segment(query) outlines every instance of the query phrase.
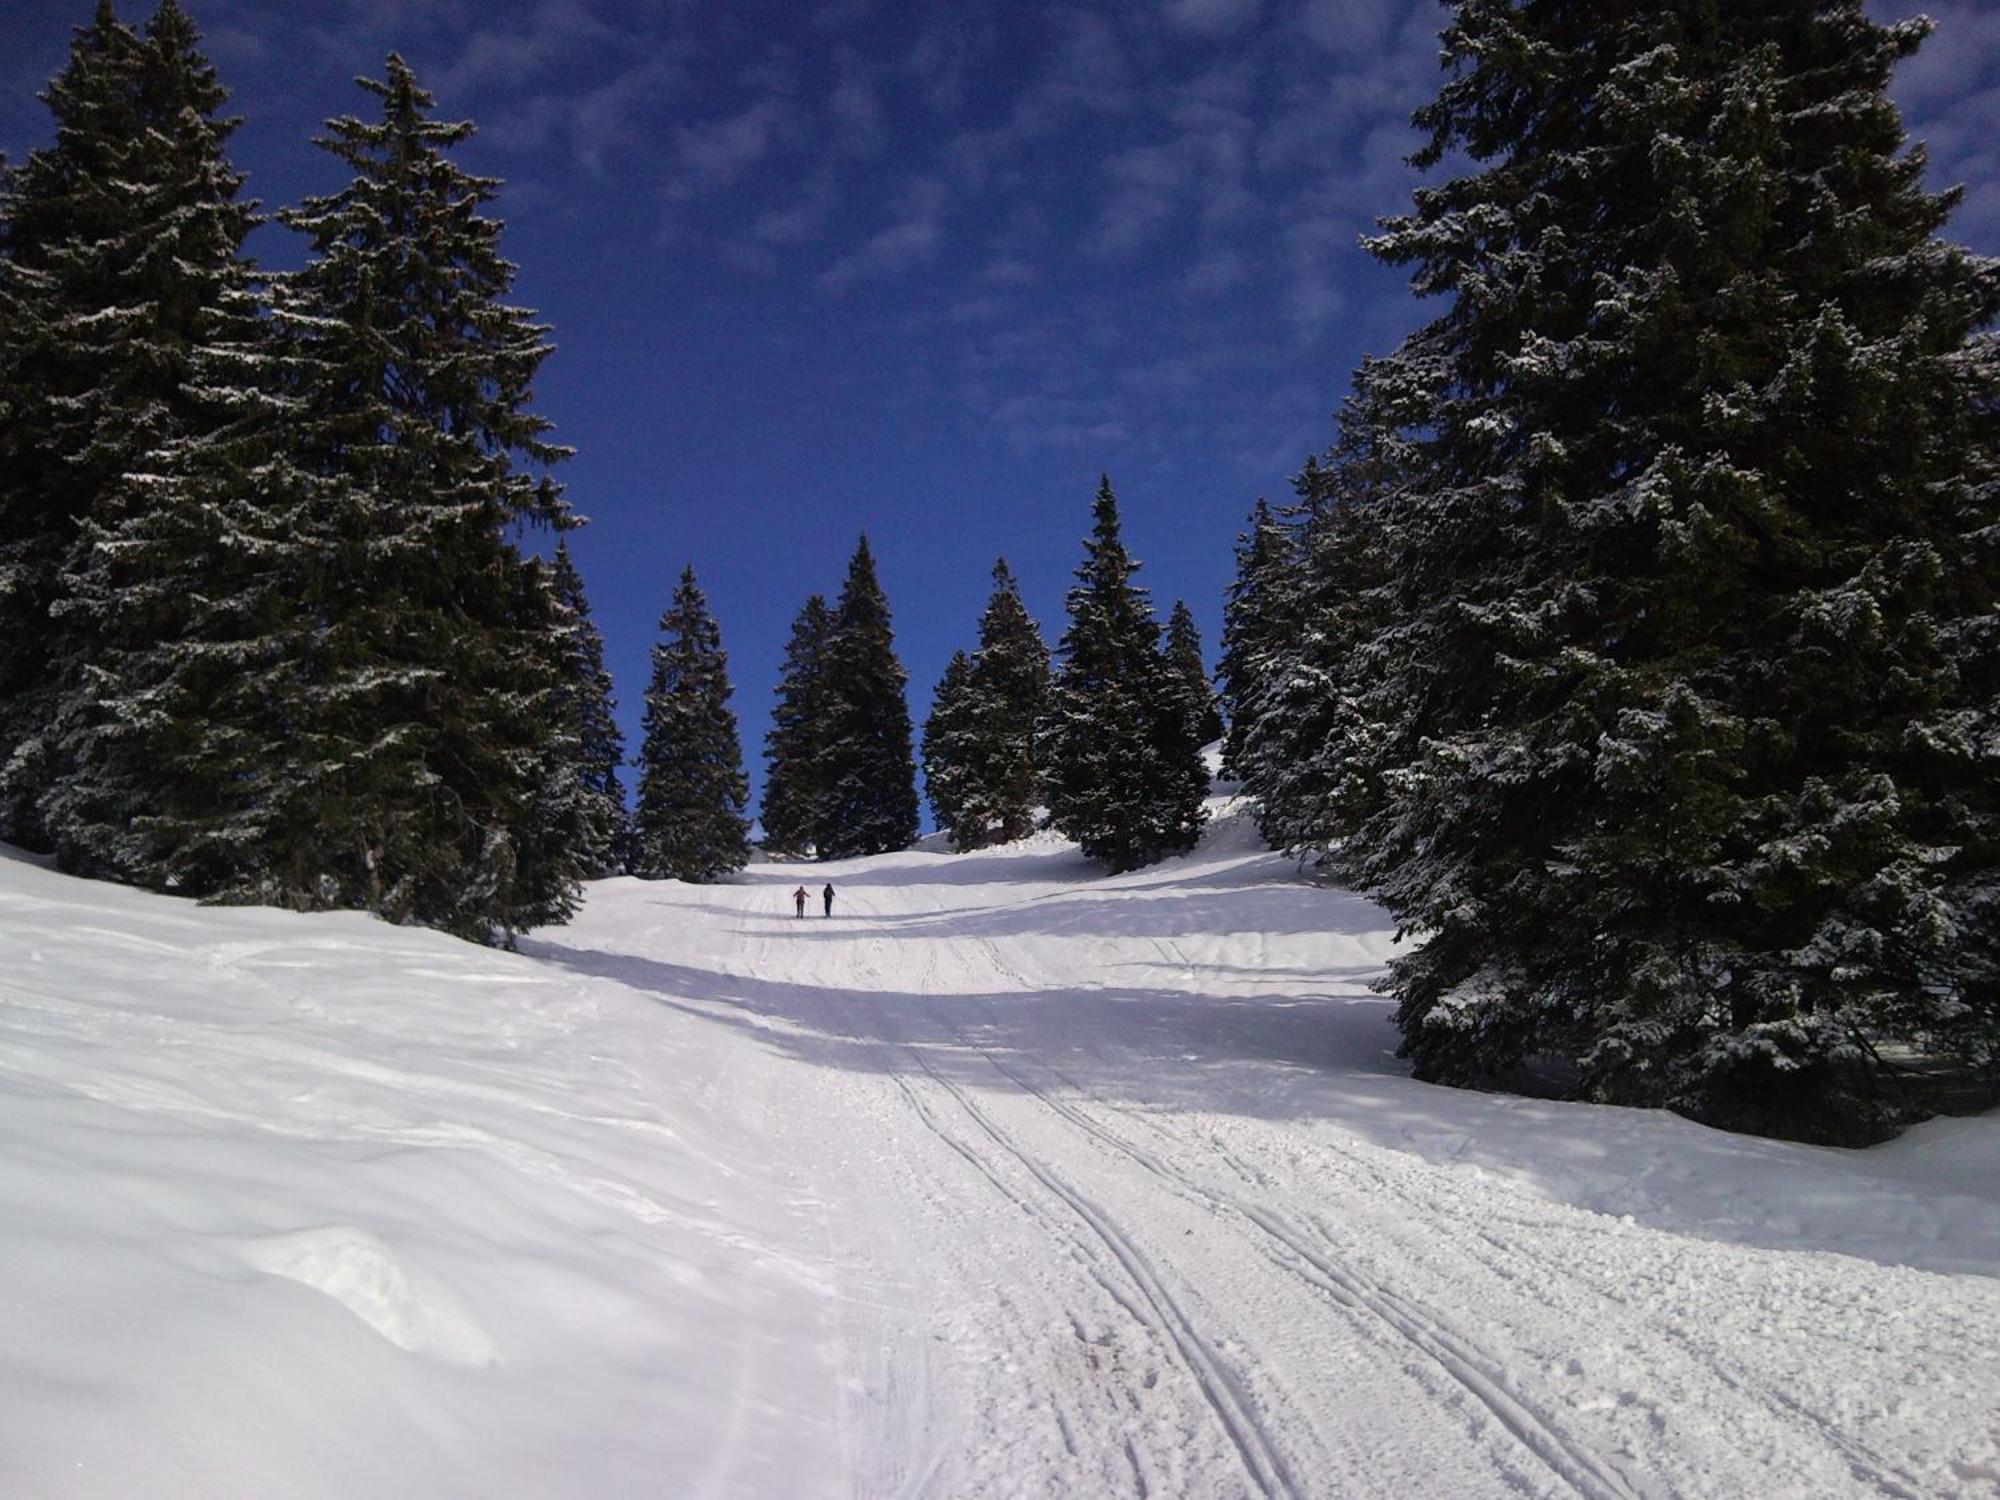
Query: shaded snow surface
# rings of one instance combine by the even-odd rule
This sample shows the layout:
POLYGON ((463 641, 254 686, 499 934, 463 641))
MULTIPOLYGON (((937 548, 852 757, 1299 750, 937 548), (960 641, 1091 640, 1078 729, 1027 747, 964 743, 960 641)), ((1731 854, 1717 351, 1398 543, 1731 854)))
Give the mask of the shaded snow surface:
POLYGON ((972 857, 923 852, 818 867, 762 866, 719 888, 614 880, 595 887, 579 920, 509 956, 356 917, 213 909, 65 879, 16 856, 0 862, 0 1489, 7 1497, 732 1497, 1975 1496, 2000 1488, 2000 1121, 1941 1121, 1865 1154, 1730 1137, 1667 1116, 1432 1089, 1403 1076, 1384 1004, 1366 988, 1393 944, 1377 909, 1308 884, 1226 815, 1196 856, 1110 880, 1046 839, 972 857), (834 917, 792 918, 789 890, 838 886, 834 917))

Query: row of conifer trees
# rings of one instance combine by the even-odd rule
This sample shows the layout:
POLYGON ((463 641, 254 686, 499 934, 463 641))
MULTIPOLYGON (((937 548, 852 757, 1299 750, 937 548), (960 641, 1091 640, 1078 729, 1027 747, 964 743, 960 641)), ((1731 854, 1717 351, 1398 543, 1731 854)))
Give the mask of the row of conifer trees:
POLYGON ((56 136, 5 178, 0 223, 0 835, 56 853, 66 868, 214 899, 369 909, 487 939, 568 914, 581 878, 609 864, 619 811, 578 686, 589 666, 581 583, 564 552, 544 562, 519 545, 524 527, 561 532, 578 523, 546 469, 565 455, 529 402, 547 331, 506 300, 514 273, 483 210, 498 186, 452 163, 471 125, 434 120, 431 99, 398 57, 366 89, 371 113, 330 120, 319 143, 349 181, 275 215, 308 249, 302 271, 266 275, 244 251, 259 216, 228 156, 224 92, 177 0, 163 0, 142 33, 103 1, 45 94, 56 136))
POLYGON ((1536 1064, 1603 1099, 1671 1105, 1710 1120, 1824 1139, 1871 1139, 1920 1107, 1922 1074, 1942 1060, 2000 1067, 2000 358, 2000 266, 1938 237, 1959 194, 1927 192, 1886 87, 1929 23, 1874 24, 1860 3, 1523 5, 1511 0, 1456 0, 1444 39, 1448 81, 1420 115, 1421 165, 1464 164, 1371 243, 1443 311, 1356 377, 1336 447, 1298 476, 1295 507, 1259 506, 1240 548, 1218 679, 1233 716, 1226 751, 1274 845, 1322 854, 1336 878, 1383 901, 1414 942, 1388 977, 1407 1054, 1422 1077, 1469 1084, 1536 1064))
MULTIPOLYGON (((1222 641, 1227 763, 1253 796, 1263 832, 1385 903, 1415 942, 1389 976, 1407 1051, 1424 1077, 1473 1083, 1531 1062, 1569 1069, 1586 1092, 1829 1139, 1876 1135, 1913 1107, 1895 1079, 1938 1058, 2000 1067, 2000 445, 2000 267, 1939 238, 1956 195, 1927 193, 1886 87, 1925 26, 1873 24, 1859 0, 1732 7, 1454 0, 1420 165, 1466 164, 1372 243, 1444 311, 1356 376, 1335 447, 1299 475, 1297 505, 1252 516, 1222 641)), ((451 163, 470 125, 445 123, 399 58, 320 142, 351 180, 276 216, 308 246, 303 271, 263 274, 243 251, 258 216, 228 160, 224 94, 176 0, 134 32, 103 1, 47 93, 56 140, 6 176, 0 203, 0 833, 83 871, 217 899, 361 907, 487 939, 568 914, 581 878, 613 870, 714 879, 746 858, 745 789, 718 632, 690 572, 662 621, 630 825, 601 651, 568 550, 532 556, 523 531, 578 525, 546 469, 565 455, 529 402, 547 331, 511 305, 488 181, 451 163)), ((1041 805, 1057 829, 1118 870, 1191 846, 1202 820, 1200 745, 1219 727, 1186 609, 1162 632, 1134 578, 1107 482, 1053 662, 1002 565, 973 651, 953 657, 923 739, 938 820, 960 849, 1021 835, 1041 805)), ((764 831, 772 849, 828 857, 906 847, 918 828, 911 728, 885 600, 864 540, 836 604, 809 600, 794 629, 770 740, 764 831)))
MULTIPOLYGON (((961 852, 1023 837, 1041 816, 1112 869, 1130 869, 1192 847, 1201 827, 1208 780, 1200 749, 1220 734, 1220 717, 1191 613, 1178 603, 1163 633, 1123 545, 1116 500, 1106 479, 1094 504, 1094 531, 1066 604, 1068 623, 1054 662, 1004 560, 997 564, 974 651, 954 653, 936 690, 921 742, 924 778, 939 829, 961 852)), ((774 853, 836 858, 906 849, 918 834, 919 812, 905 672, 895 656, 889 610, 864 536, 836 604, 811 596, 793 624, 766 746, 768 772, 761 809, 765 848, 774 853)))
MULTIPOLYGON (((433 101, 399 57, 366 89, 376 114, 331 120, 319 144, 352 175, 344 188, 275 215, 309 247, 302 271, 262 272, 244 250, 260 218, 225 150, 236 123, 185 10, 165 0, 141 33, 106 2, 75 36, 67 66, 47 89, 56 139, 5 178, 0 227, 0 837, 55 853, 66 869, 211 899, 367 909, 488 940, 569 915, 582 879, 617 872, 705 881, 748 859, 747 790, 719 631, 690 568, 660 624, 630 815, 603 646, 562 533, 579 523, 546 470, 565 455, 529 404, 548 331, 505 300, 514 276, 485 207, 499 187, 450 160, 473 127, 433 119, 433 101), (522 545, 532 527, 559 536, 546 560, 522 545)), ((1165 650, 1123 550, 1107 484, 1057 676, 1004 568, 976 655, 953 663, 926 741, 931 791, 959 848, 1022 834, 1042 799, 1089 851, 1122 868, 1189 845, 1200 822, 1198 747, 1213 709, 1190 616, 1177 607, 1165 650)), ((919 829, 911 725, 885 599, 864 537, 836 605, 810 599, 795 628, 771 734, 763 821, 771 850, 834 857, 908 847, 919 829)))

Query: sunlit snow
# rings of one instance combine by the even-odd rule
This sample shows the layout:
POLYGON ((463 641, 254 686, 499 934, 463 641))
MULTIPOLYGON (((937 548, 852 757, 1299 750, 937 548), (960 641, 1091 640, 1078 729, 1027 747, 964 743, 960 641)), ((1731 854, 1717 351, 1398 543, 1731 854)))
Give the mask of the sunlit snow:
POLYGON ((2000 1481, 2000 1124, 1941 1120, 1867 1153, 1732 1137, 1665 1115, 1434 1089, 1405 1077, 1385 1003, 1366 988, 1393 946, 1376 908, 1312 885, 1226 812, 1198 854, 1110 880, 1050 839, 965 857, 927 850, 827 866, 764 866, 712 888, 614 879, 593 888, 579 920, 505 955, 363 918, 212 909, 66 878, 12 855, 0 867, 0 1495, 29 1497, 992 1496, 1984 1496, 2000 1481), (801 876, 838 888, 833 917, 794 918, 788 895, 801 876))

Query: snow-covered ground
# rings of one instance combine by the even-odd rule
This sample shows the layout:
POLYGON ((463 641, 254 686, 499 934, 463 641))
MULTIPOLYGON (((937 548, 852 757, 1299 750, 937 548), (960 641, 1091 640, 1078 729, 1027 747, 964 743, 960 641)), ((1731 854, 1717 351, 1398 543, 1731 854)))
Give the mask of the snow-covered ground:
POLYGON ((719 888, 606 881, 576 923, 503 955, 356 917, 209 909, 63 878, 15 856, 0 862, 0 1491, 6 1497, 1017 1496, 1975 1496, 2000 1487, 2000 1120, 1939 1121, 1865 1154, 1730 1137, 1665 1116, 1430 1089, 1402 1076, 1385 1005, 1365 988, 1392 945, 1381 914, 1359 899, 1315 890, 1227 819, 1196 856, 1110 880, 1052 841, 960 858, 926 851, 823 867, 760 867, 719 888), (814 916, 794 919, 788 893, 805 878, 814 916), (834 880, 835 915, 818 917, 817 886, 834 880))

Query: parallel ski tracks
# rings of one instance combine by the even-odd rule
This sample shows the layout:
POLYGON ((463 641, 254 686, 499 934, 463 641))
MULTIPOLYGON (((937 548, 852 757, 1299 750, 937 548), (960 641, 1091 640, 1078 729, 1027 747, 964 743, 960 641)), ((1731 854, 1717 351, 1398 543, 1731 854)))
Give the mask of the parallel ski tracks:
MULTIPOLYGON (((1082 1110, 1054 1095, 959 1029, 958 1037, 1019 1089, 1114 1153, 1125 1157, 1194 1200, 1227 1212, 1267 1236, 1267 1249, 1337 1301, 1375 1315, 1426 1354, 1484 1405, 1523 1445, 1582 1495, 1637 1500, 1631 1481, 1594 1452, 1567 1436, 1513 1387, 1498 1362, 1394 1292, 1334 1260, 1321 1246, 1332 1246, 1333 1236, 1315 1220, 1310 1237, 1284 1216, 1250 1200, 1195 1180, 1082 1110)), ((1791 1396, 1751 1376, 1713 1344, 1670 1320, 1645 1320, 1679 1346, 1723 1384, 1814 1430, 1838 1453, 1855 1479, 1896 1500, 1913 1500, 1924 1492, 1923 1482, 1791 1396)), ((1482 1226, 1432 1201, 1417 1205, 1426 1217, 1444 1213, 1504 1258, 1526 1260, 1601 1299, 1643 1316, 1628 1297, 1576 1277, 1574 1269, 1529 1244, 1498 1240, 1482 1226)), ((992 968, 1028 991, 1037 986, 1002 958, 989 939, 974 939, 992 968)), ((1263 1174, 1216 1141, 1207 1143, 1219 1161, 1254 1188, 1263 1174)), ((1333 1146, 1353 1170, 1366 1173, 1378 1188, 1408 1197, 1362 1156, 1333 1146)), ((1133 1117, 1172 1143, 1186 1144, 1185 1139, 1142 1117, 1133 1117)), ((1044 1061, 1037 1064, 1065 1085, 1076 1086, 1058 1065, 1044 1061)))
MULTIPOLYGON (((1228 1363, 1212 1348, 1146 1256, 1109 1213, 1014 1138, 956 1084, 941 1074, 918 1046, 898 1042, 898 1047, 979 1132, 1064 1206, 1089 1237, 1069 1236, 1094 1260, 1105 1253, 1126 1286, 1119 1287, 1099 1269, 1098 1280, 1108 1294, 1135 1321, 1153 1330, 1173 1349, 1199 1395, 1237 1455, 1245 1475, 1266 1500, 1293 1500, 1308 1493, 1298 1482, 1281 1448, 1260 1421, 1254 1404, 1228 1363)), ((1048 1215, 994 1170, 986 1158, 948 1129, 910 1081, 891 1069, 890 1076, 922 1122, 1023 1212, 1049 1223, 1048 1215)), ((1128 1441, 1126 1454, 1140 1495, 1148 1494, 1144 1471, 1128 1441)), ((934 956, 924 978, 927 983, 935 969, 934 956)))
MULTIPOLYGON (((1109 1254, 1144 1305, 1120 1298, 1127 1311, 1168 1338, 1259 1492, 1273 1500, 1288 1500, 1303 1493, 1282 1452, 1260 1423, 1246 1392, 1226 1362, 1212 1349, 1140 1249, 1107 1212, 1017 1142, 959 1088, 939 1074, 918 1049, 905 1047, 906 1053, 995 1145, 1019 1163, 1037 1182, 1064 1203, 1109 1254)), ((1027 1207, 1019 1195, 1004 1186, 973 1151, 943 1131, 904 1080, 896 1080, 938 1133, 1015 1201, 1027 1207)))
MULTIPOLYGON (((1171 1192, 1236 1227, 1274 1264, 1351 1313, 1368 1316, 1455 1384, 1555 1480, 1586 1500, 1646 1500, 1659 1486, 1629 1475, 1523 1392, 1502 1361, 1416 1303, 1354 1267, 1340 1254, 1337 1237, 1311 1213, 1301 1221, 1257 1200, 1263 1173, 1213 1140, 1205 1148, 1251 1191, 1239 1192, 1190 1174, 1054 1091, 981 1041, 978 1034, 933 1007, 929 1016, 966 1054, 977 1057, 1014 1091, 1085 1136, 1102 1150, 1141 1169, 1171 1192)), ((1120 1306, 1168 1340, 1232 1446, 1256 1492, 1272 1500, 1304 1493, 1280 1443, 1266 1427, 1242 1379, 1198 1329, 1166 1279, 1109 1213, 941 1071, 919 1044, 899 1041, 893 1044, 972 1126, 1064 1206, 1090 1243, 1109 1257, 1123 1289, 1099 1276, 1120 1306)), ((1817 1430, 1857 1481, 1891 1498, 1922 1494, 1922 1482, 1786 1393, 1768 1387, 1694 1332, 1667 1326, 1661 1331, 1718 1380, 1782 1418, 1817 1430)), ((1505 1260, 1525 1260, 1566 1283, 1644 1319, 1644 1310, 1530 1245, 1498 1240, 1480 1225, 1426 1199, 1425 1211, 1446 1218, 1502 1258, 1476 1257, 1500 1270, 1505 1260)), ((998 1174, 983 1151, 958 1138, 909 1079, 889 1071, 924 1123, 1020 1208, 1047 1221, 1047 1212, 998 1174)), ((1044 988, 1008 964, 989 939, 966 940, 986 967, 1029 993, 1044 988)), ((1378 1187, 1409 1197, 1367 1158, 1332 1148, 1378 1187)), ((1130 1117, 1172 1148, 1191 1144, 1185 1136, 1137 1115, 1130 1117)), ((1033 1065, 1063 1087, 1076 1087, 1059 1066, 1040 1058, 1033 1065)), ((930 994, 938 961, 934 953, 918 993, 930 994)))
MULTIPOLYGON (((1564 1432, 1513 1389, 1498 1362, 1420 1311, 1414 1304, 1337 1261, 1277 1212, 1197 1181, 1029 1079, 956 1026, 954 1035, 1021 1091, 1107 1149, 1139 1166, 1173 1191, 1256 1232, 1268 1257, 1351 1311, 1371 1314, 1428 1358, 1477 1401, 1545 1467, 1587 1500, 1641 1500, 1641 1494, 1611 1464, 1564 1432)), ((1023 975, 1004 962, 986 939, 975 939, 991 966, 1027 989, 1032 987, 1023 975)), ((917 1061, 935 1078, 937 1073, 919 1054, 917 1061)), ((1246 1177, 1241 1163, 1231 1162, 1246 1177)))

